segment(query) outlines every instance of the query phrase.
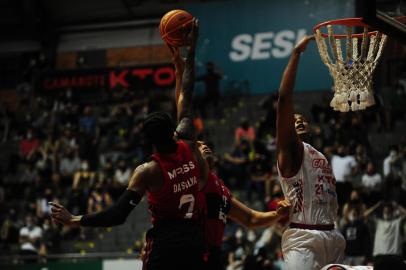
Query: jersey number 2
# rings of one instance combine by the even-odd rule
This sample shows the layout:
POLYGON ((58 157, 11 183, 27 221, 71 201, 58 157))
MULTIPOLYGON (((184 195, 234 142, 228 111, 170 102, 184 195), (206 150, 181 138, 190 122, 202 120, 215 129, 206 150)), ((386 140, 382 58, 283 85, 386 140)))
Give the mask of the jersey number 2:
POLYGON ((195 199, 193 195, 191 194, 185 194, 187 195, 182 195, 180 199, 179 207, 177 208, 181 209, 181 207, 185 204, 189 203, 189 206, 187 211, 184 217, 185 219, 189 219, 192 218, 193 214, 194 205, 195 203, 195 199))

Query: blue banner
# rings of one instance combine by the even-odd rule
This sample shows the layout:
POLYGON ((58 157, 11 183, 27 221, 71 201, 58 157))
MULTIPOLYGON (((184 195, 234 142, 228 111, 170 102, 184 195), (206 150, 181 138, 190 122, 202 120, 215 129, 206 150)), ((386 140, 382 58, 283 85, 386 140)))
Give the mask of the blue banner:
MULTIPOLYGON (((200 23, 200 31, 199 46, 197 52, 197 74, 199 75, 205 72, 205 62, 212 61, 224 73, 223 88, 234 82, 248 81, 251 92, 256 94, 267 93, 277 90, 284 69, 294 45, 306 34, 312 34, 313 27, 320 22, 339 18, 354 17, 354 0, 233 0, 185 5, 184 8, 198 18, 200 23)), ((331 90, 332 80, 327 69, 321 61, 315 42, 313 42, 302 57, 296 82, 296 90, 331 90)))

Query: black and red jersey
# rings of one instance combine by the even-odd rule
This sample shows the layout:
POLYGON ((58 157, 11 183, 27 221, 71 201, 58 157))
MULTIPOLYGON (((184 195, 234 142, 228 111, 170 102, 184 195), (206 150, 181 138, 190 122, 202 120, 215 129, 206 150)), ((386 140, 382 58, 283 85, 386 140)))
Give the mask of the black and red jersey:
POLYGON ((217 176, 211 172, 209 172, 207 183, 204 188, 200 191, 199 200, 200 208, 205 218, 204 227, 205 240, 208 247, 221 247, 227 216, 231 206, 231 194, 229 190, 217 176))
POLYGON ((198 220, 198 204, 200 172, 199 166, 188 144, 181 140, 177 142, 178 146, 176 152, 171 154, 166 154, 156 153, 152 155, 152 159, 159 163, 163 173, 164 181, 161 191, 155 192, 147 192, 147 199, 149 204, 153 225, 158 221, 177 220, 198 220))

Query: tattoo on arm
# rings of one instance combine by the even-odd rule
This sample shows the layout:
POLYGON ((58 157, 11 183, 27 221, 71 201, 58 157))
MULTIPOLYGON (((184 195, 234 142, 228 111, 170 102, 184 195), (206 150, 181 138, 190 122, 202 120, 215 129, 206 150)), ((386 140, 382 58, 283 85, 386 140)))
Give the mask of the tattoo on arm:
POLYGON ((194 85, 194 78, 195 74, 194 69, 194 60, 195 54, 194 49, 189 49, 188 54, 186 60, 185 67, 182 80, 182 87, 181 87, 177 105, 177 110, 178 114, 177 116, 179 123, 176 132, 179 139, 184 139, 191 140, 195 138, 195 132, 193 123, 192 110, 192 100, 194 85))

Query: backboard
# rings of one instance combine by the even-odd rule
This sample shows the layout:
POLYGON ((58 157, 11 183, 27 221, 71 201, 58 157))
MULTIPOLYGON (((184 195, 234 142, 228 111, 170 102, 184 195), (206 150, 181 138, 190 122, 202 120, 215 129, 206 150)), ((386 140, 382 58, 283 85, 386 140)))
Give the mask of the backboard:
POLYGON ((405 44, 406 44, 406 0, 357 0, 357 16, 362 17, 365 23, 393 38, 405 44))

